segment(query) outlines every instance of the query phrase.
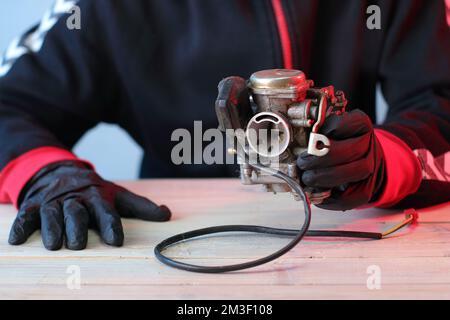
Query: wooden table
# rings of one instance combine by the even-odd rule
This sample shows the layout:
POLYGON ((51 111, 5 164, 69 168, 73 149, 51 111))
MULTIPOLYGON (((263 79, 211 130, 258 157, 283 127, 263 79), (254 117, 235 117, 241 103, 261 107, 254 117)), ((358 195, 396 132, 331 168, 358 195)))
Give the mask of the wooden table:
MULTIPOLYGON (((271 299, 366 298, 370 299, 413 298, 450 298, 450 204, 418 211, 420 216, 418 225, 403 230, 385 240, 362 240, 309 238, 285 256, 270 264, 246 271, 215 275, 190 273, 170 268, 158 262, 153 255, 154 245, 173 234, 203 227, 226 224, 257 224, 276 227, 297 228, 303 220, 300 202, 294 201, 290 194, 273 194, 262 192, 259 186, 243 186, 236 180, 159 180, 121 183, 125 186, 160 203, 169 205, 175 215, 170 223, 155 223, 130 220, 123 220, 126 239, 123 248, 111 248, 101 243, 96 232, 90 232, 88 249, 76 252, 67 250, 52 252, 44 250, 38 231, 25 245, 14 247, 7 244, 8 233, 16 212, 11 206, 0 206, 0 298, 56 299, 124 299, 271 299)), ((212 264, 230 264, 269 254, 290 239, 255 235, 235 234, 198 240, 170 250, 169 254, 189 262, 212 264)), ((377 210, 353 211, 344 213, 326 211, 314 208, 312 228, 378 231, 385 230, 403 219, 403 213, 377 210)))

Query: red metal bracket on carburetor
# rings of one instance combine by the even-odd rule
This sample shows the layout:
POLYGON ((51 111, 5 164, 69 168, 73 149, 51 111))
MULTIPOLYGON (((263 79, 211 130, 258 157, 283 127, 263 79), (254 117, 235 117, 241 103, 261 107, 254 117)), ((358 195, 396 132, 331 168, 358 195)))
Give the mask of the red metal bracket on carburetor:
POLYGON ((327 115, 328 109, 328 99, 332 99, 331 100, 332 105, 339 103, 341 104, 341 109, 336 112, 340 114, 344 112, 347 104, 345 98, 345 97, 341 91, 337 92, 339 97, 337 99, 334 93, 334 88, 333 86, 322 88, 317 92, 320 96, 317 119, 312 128, 310 135, 308 146, 308 153, 312 155, 319 156, 324 156, 329 152, 330 140, 324 135, 318 133, 323 124, 327 115), (319 148, 319 143, 322 145, 319 148))

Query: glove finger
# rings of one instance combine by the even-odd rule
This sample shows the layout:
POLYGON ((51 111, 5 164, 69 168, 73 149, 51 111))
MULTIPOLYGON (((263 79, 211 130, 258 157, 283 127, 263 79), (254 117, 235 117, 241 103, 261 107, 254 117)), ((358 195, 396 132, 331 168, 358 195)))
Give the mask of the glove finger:
POLYGON ((118 193, 116 199, 116 205, 120 213, 125 217, 133 217, 141 219, 147 221, 155 221, 162 222, 170 220, 171 216, 171 212, 169 208, 164 205, 158 206, 153 202, 146 198, 125 190, 125 191, 118 193))
POLYGON ((63 243, 64 227, 64 218, 62 209, 60 204, 55 201, 50 203, 43 205, 40 210, 41 226, 41 230, 43 243, 46 249, 54 251, 54 250, 58 250, 62 247, 63 243))
POLYGON ((366 155, 371 145, 370 142, 371 134, 366 134, 361 136, 344 140, 331 140, 329 151, 327 155, 320 157, 311 155, 306 152, 304 152, 298 157, 297 162, 298 167, 302 170, 307 170, 330 167, 349 163, 360 159, 366 155))
POLYGON ((355 183, 348 186, 342 191, 333 190, 331 196, 323 201, 322 203, 317 206, 323 209, 330 210, 340 210, 342 211, 354 209, 366 204, 370 202, 370 195, 371 193, 367 184, 365 183, 355 183))
POLYGON ((303 173, 302 178, 303 183, 308 187, 321 188, 333 188, 337 186, 349 183, 361 181, 365 179, 373 173, 373 162, 365 158, 363 159, 346 164, 328 168, 308 170, 303 173))
POLYGON ((64 205, 63 207, 65 227, 66 243, 66 247, 71 250, 81 250, 86 248, 88 236, 89 220, 89 214, 86 208, 81 201, 77 199, 72 198, 64 201, 64 205))
POLYGON ((371 131, 373 127, 370 118, 363 112, 357 109, 350 112, 339 115, 332 115, 326 119, 323 125, 320 130, 320 133, 325 135, 329 138, 337 140, 341 140, 366 134, 371 131))
POLYGON ((123 229, 120 216, 116 210, 111 204, 99 197, 97 198, 92 198, 88 205, 90 213, 95 217, 100 234, 101 237, 106 244, 119 247, 123 245, 124 237, 123 229))
POLYGON ((36 231, 40 227, 39 206, 34 204, 29 205, 24 202, 21 207, 17 216, 11 228, 8 241, 12 245, 19 245, 25 243, 30 235, 36 231))

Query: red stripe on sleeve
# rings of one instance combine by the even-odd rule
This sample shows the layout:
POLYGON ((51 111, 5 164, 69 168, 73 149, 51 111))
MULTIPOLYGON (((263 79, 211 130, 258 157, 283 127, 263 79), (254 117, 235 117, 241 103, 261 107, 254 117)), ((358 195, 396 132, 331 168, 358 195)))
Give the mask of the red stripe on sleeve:
POLYGON ((86 161, 78 159, 74 154, 66 150, 54 147, 42 147, 30 151, 11 161, 0 173, 0 203, 12 203, 18 208, 18 199, 21 191, 29 180, 39 171, 49 164, 69 160, 76 160, 84 163, 93 168, 92 164, 86 161))
POLYGON ((272 5, 275 15, 282 48, 284 64, 284 68, 289 69, 293 69, 292 52, 291 42, 288 28, 286 20, 284 11, 280 0, 272 0, 272 5))
POLYGON ((450 27, 450 0, 446 0, 446 10, 447 22, 450 27))

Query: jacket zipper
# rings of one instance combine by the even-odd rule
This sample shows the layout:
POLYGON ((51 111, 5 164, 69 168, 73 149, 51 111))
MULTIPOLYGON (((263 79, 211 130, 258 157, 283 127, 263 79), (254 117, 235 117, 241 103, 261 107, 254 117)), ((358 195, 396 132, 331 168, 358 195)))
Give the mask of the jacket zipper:
POLYGON ((271 0, 272 6, 275 16, 277 24, 278 31, 281 44, 282 52, 284 67, 286 69, 293 69, 292 46, 288 28, 285 13, 282 5, 281 0, 271 0))

